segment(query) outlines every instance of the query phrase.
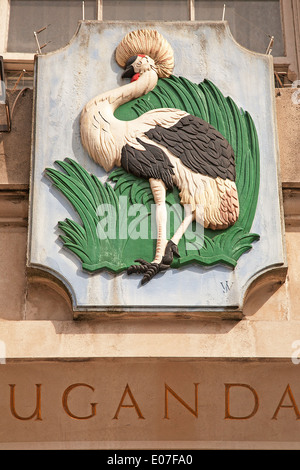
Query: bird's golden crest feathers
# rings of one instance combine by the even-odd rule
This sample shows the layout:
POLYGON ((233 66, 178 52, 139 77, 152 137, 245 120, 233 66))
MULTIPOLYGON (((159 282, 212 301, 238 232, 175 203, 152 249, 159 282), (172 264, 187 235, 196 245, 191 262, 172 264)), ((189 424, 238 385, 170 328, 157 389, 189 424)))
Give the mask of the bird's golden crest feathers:
POLYGON ((130 32, 126 35, 117 47, 115 56, 118 64, 123 68, 125 67, 127 60, 131 57, 139 54, 143 54, 147 55, 153 59, 157 68, 157 73, 160 78, 164 78, 168 77, 172 74, 174 66, 174 56, 172 47, 162 35, 155 30, 139 30, 130 32))

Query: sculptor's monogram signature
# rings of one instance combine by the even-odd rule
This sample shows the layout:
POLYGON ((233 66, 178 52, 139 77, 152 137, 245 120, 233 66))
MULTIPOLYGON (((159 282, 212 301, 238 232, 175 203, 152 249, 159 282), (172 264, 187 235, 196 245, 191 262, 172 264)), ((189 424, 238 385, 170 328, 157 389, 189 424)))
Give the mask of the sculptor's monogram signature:
POLYGON ((232 287, 233 283, 231 282, 229 283, 228 281, 222 282, 224 281, 220 281, 221 286, 223 290, 223 293, 228 293, 232 287))

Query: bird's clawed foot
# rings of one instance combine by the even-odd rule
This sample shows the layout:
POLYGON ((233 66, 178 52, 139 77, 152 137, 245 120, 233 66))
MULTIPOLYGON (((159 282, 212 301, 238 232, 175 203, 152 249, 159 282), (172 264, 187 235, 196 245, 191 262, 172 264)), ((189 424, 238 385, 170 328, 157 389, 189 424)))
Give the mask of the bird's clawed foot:
POLYGON ((148 282, 159 272, 167 270, 171 266, 174 256, 180 257, 177 245, 171 240, 169 240, 166 247, 164 255, 160 263, 150 263, 142 259, 135 260, 135 262, 141 263, 137 265, 131 265, 127 270, 127 274, 144 274, 141 283, 143 285, 148 282))
POLYGON ((144 275, 141 282, 142 285, 149 281, 151 279, 161 270, 160 268, 160 264, 156 263, 150 263, 142 259, 138 259, 134 261, 139 263, 141 264, 135 265, 131 265, 127 270, 127 274, 130 274, 129 275, 134 273, 139 274, 144 274, 144 275))

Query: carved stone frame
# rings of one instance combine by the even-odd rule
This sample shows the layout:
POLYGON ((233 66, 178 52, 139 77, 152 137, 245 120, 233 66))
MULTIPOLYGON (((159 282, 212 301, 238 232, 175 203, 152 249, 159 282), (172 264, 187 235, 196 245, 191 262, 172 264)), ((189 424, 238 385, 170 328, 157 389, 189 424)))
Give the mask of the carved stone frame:
MULTIPOLYGON (((40 179, 46 168, 53 167, 54 161, 65 157, 78 158, 86 170, 100 177, 104 176, 85 154, 81 156, 82 148, 78 138, 78 113, 87 100, 98 93, 98 81, 90 81, 91 87, 83 87, 77 98, 75 111, 71 102, 63 105, 70 114, 64 119, 72 124, 65 129, 68 133, 61 141, 56 136, 50 153, 41 147, 43 140, 36 136, 34 141, 39 143, 38 148, 34 147, 33 155, 28 256, 28 268, 41 270, 63 283, 71 298, 75 318, 106 315, 125 314, 129 317, 133 315, 185 315, 198 317, 203 314, 210 317, 243 318, 243 305, 254 284, 283 282, 286 271, 283 218, 281 198, 281 185, 278 179, 278 153, 277 134, 274 110, 274 83, 272 77, 273 62, 270 56, 251 53, 237 44, 231 36, 226 22, 188 22, 180 25, 192 30, 194 34, 207 34, 214 39, 217 30, 227 40, 224 50, 229 56, 221 56, 222 65, 218 54, 219 48, 207 50, 208 58, 217 54, 218 58, 209 61, 208 73, 202 68, 204 61, 201 57, 187 78, 200 82, 205 78, 213 80, 226 96, 230 95, 243 108, 255 117, 255 124, 263 141, 261 149, 263 182, 259 208, 251 231, 261 235, 261 239, 248 257, 240 260, 234 273, 218 266, 212 270, 203 269, 194 286, 193 268, 187 268, 184 273, 179 272, 172 278, 172 272, 168 272, 147 292, 148 286, 143 286, 143 291, 138 288, 138 279, 130 279, 125 275, 115 276, 110 283, 107 275, 94 277, 92 282, 74 266, 74 260, 60 253, 55 230, 58 221, 66 218, 63 201, 52 193, 45 180, 40 179), (241 59, 232 63, 235 53, 251 57, 251 66, 258 68, 255 73, 263 78, 258 88, 248 87, 249 94, 245 101, 245 91, 238 91, 241 83, 247 83, 245 79, 234 81, 229 78, 241 73, 241 59), (42 206, 37 201, 47 200, 47 219, 42 206), (236 73, 228 74, 228 65, 231 61, 236 73), (270 198, 270 177, 273 182, 274 198, 270 198), (217 284, 222 295, 215 299, 215 289, 217 284), (274 136, 272 143, 264 140, 264 136, 274 136), (264 118, 261 109, 269 110, 264 118), (215 66, 223 72, 216 75, 215 66), (88 284, 93 285, 93 290, 89 289, 88 284), (172 292, 171 296, 166 296, 166 292, 172 292), (43 237, 47 232, 47 242, 43 237), (252 258, 254 265, 248 263, 252 258), (261 99, 265 104, 261 108, 261 99), (270 254, 271 244, 274 248, 270 254)), ((72 41, 72 47, 64 48, 54 54, 37 56, 37 76, 39 93, 35 98, 35 118, 39 118, 49 104, 47 100, 51 94, 51 80, 42 80, 49 69, 54 80, 65 80, 64 85, 75 83, 72 77, 79 65, 74 66, 74 52, 81 43, 80 36, 89 34, 88 27, 92 27, 90 43, 94 47, 99 48, 99 37, 104 37, 100 31, 109 31, 110 43, 114 49, 122 36, 120 28, 127 31, 141 28, 141 23, 101 22, 81 22, 81 26, 72 41), (58 58, 61 54, 73 64, 68 73, 64 75, 58 58)), ((103 65, 91 54, 92 59, 82 68, 82 83, 88 83, 91 71, 98 76, 103 65)), ((157 28, 174 42, 178 41, 172 22, 163 24, 154 23, 146 27, 157 28)), ((180 43, 187 37, 183 34, 177 43, 178 58, 176 75, 189 73, 183 63, 187 56, 180 56, 180 51, 186 48, 180 43)), ((108 67, 100 85, 104 92, 109 90, 116 79, 116 70, 108 67)), ((101 56, 104 62, 111 64, 111 49, 104 44, 102 51, 107 51, 107 56, 101 56)), ((194 41, 191 53, 198 57, 199 51, 198 42, 194 41)), ((207 47, 214 47, 215 41, 206 41, 207 47)), ((46 125, 52 125, 50 114, 46 121, 46 125)), ((72 91, 68 88, 67 99, 73 96, 72 91)), ((53 107, 51 115, 57 115, 57 108, 53 107)), ((50 135, 47 129, 43 129, 43 135, 50 135)), ((83 55, 77 52, 76 61, 83 55)), ((39 124, 37 128, 40 136, 41 128, 39 124)))

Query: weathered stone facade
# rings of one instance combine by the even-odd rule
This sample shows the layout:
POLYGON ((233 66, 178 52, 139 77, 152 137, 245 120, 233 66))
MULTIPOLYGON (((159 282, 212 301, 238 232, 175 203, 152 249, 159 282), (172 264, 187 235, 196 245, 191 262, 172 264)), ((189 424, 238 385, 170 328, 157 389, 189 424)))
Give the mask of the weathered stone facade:
MULTIPOLYGON (((37 369, 47 360, 56 363, 59 370, 68 361, 67 368, 76 368, 72 361, 83 364, 88 361, 106 360, 128 358, 130 364, 137 358, 149 358, 152 364, 166 363, 169 358, 178 360, 183 371, 185 362, 201 360, 208 364, 212 359, 219 365, 227 361, 230 370, 224 382, 233 383, 251 383, 252 371, 246 379, 245 374, 249 363, 265 365, 269 379, 275 383, 284 375, 285 380, 274 400, 270 420, 274 414, 286 387, 290 382, 292 392, 285 394, 286 404, 293 410, 281 410, 282 425, 278 432, 258 438, 261 443, 255 445, 267 448, 300 448, 299 438, 291 436, 287 430, 290 422, 294 429, 299 423, 297 413, 300 406, 300 385, 296 375, 298 371, 297 356, 300 340, 300 231, 300 174, 299 151, 300 129, 300 107, 291 96, 297 91, 291 88, 275 89, 281 168, 281 177, 288 270, 267 275, 252 286, 248 293, 241 320, 190 318, 171 314, 163 318, 156 314, 146 319, 138 315, 117 315, 97 320, 74 321, 70 299, 63 286, 56 280, 39 272, 31 272, 26 269, 28 207, 33 95, 32 90, 27 89, 18 96, 18 92, 10 93, 9 98, 13 111, 11 132, 0 134, 0 259, 1 267, 0 290, 0 340, 5 344, 6 366, 0 366, 4 382, 9 384, 11 380, 20 380, 24 386, 26 376, 30 378, 29 390, 35 395, 34 386, 41 383, 37 369), (10 366, 18 369, 18 376, 13 378, 10 366), (240 360, 235 373, 232 367, 235 360, 240 360), (274 361, 274 372, 278 378, 272 376, 272 361, 274 361), (35 363, 31 372, 28 361, 35 363), (245 368, 243 374, 239 375, 244 362, 245 368)), ((205 445, 212 448, 235 447, 252 448, 257 422, 246 418, 250 431, 241 437, 237 426, 242 421, 237 421, 226 434, 226 444, 219 435, 213 435, 216 442, 205 445)), ((11 434, 16 424, 18 431, 17 442, 1 440, 1 447, 26 447, 20 426, 32 421, 21 421, 7 413, 11 434)), ((151 443, 137 443, 147 440, 146 422, 140 439, 136 407, 133 411, 134 435, 125 446, 151 447, 151 443)), ((56 443, 52 447, 105 447, 103 434, 99 438, 102 444, 90 444, 91 437, 76 445, 75 429, 64 442, 56 443)), ((134 383, 135 370, 132 366, 117 393, 117 397, 112 406, 112 418, 116 411, 127 382, 134 383)), ((189 392, 185 399, 194 408, 192 382, 201 382, 190 374, 186 379, 189 392)), ((62 386, 61 393, 72 383, 83 382, 92 385, 91 378, 76 378, 74 370, 69 382, 62 386)), ((28 410, 20 404, 19 415, 30 416, 35 406, 32 397, 28 410)), ((109 442, 120 441, 119 431, 110 430, 109 442)), ((193 447, 202 447, 201 442, 214 440, 211 435, 202 437, 193 447)), ((153 427, 149 436, 150 441, 159 441, 160 437, 153 427)), ((175 445, 170 431, 165 447, 169 448, 175 445)), ((171 388, 170 376, 176 373, 176 367, 171 367, 167 382, 171 388)), ((44 441, 55 440, 50 432, 44 435, 44 441)), ((188 434, 186 445, 196 438, 188 434)), ((77 413, 88 416, 89 408, 77 413)), ((218 367, 212 368, 212 374, 218 374, 218 367)), ((37 442, 36 446, 47 447, 47 444, 37 442)), ((259 393, 267 395, 267 386, 259 393)), ((148 388, 140 394, 152 393, 148 388)), ((33 448, 32 438, 27 446, 33 448)), ((88 404, 94 400, 88 395, 88 404)), ((1 403, 1 409, 10 405, 1 403)), ((166 373, 159 371, 159 377, 166 373)), ((173 439, 180 440, 176 434, 173 439)))

